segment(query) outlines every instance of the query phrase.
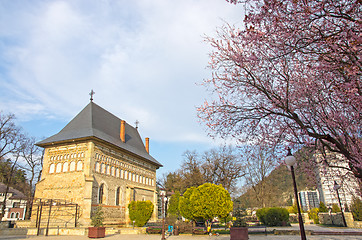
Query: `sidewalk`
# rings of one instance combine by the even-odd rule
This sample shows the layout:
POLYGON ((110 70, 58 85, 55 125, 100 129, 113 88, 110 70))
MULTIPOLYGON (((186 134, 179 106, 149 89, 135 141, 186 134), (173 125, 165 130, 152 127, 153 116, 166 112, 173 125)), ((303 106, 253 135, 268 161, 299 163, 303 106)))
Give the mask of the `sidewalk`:
MULTIPOLYGON (((0 236, 0 239, 17 240, 25 239, 34 240, 89 240, 89 238, 85 236, 47 236, 49 237, 41 236, 22 236, 24 237, 16 236, 0 236)), ((162 235, 114 235, 112 236, 106 236, 103 240, 160 240, 162 235)), ((167 239, 170 240, 230 240, 230 235, 211 236, 213 237, 205 236, 179 235, 181 236, 172 236, 167 239)), ((300 240, 300 236, 296 235, 282 235, 278 236, 274 235, 249 235, 249 240, 260 240, 264 239, 271 240, 300 240)), ((362 238, 361 236, 307 236, 307 239, 314 240, 323 240, 327 239, 334 240, 344 240, 342 239, 351 240, 361 240, 362 238)))
MULTIPOLYGON (((306 231, 321 232, 348 232, 346 233, 353 232, 362 232, 362 229, 355 228, 337 227, 326 227, 313 224, 305 224, 304 227, 306 231)), ((273 231, 274 229, 279 230, 299 230, 299 224, 297 223, 295 224, 290 224, 293 226, 285 227, 267 227, 268 232, 269 231, 273 231)), ((362 237, 359 238, 362 239, 362 237)))
MULTIPOLYGON (((42 236, 0 236, 0 239, 19 240, 23 239, 38 240, 90 240, 87 236, 42 236)), ((339 227, 324 227, 316 225, 305 225, 305 230, 307 231, 330 233, 330 234, 337 233, 358 233, 362 232, 362 229, 358 229, 339 227)), ((113 235, 108 235, 102 239, 109 240, 161 240, 161 234, 150 234, 152 235, 144 234, 133 235, 127 234, 117 234, 113 235)), ((229 240, 231 235, 226 235, 214 236, 210 237, 206 235, 181 235, 179 236, 172 236, 167 239, 172 240, 229 240)), ((261 234, 249 234, 249 240, 260 240, 264 239, 275 240, 299 240, 300 236, 298 232, 298 235, 275 235, 271 234, 267 235, 261 234)), ((307 235, 307 239, 314 240, 325 240, 323 239, 340 240, 344 239, 351 240, 361 240, 362 236, 360 235, 349 236, 345 235, 307 235)), ((266 231, 273 231, 274 229, 282 231, 299 231, 299 224, 293 224, 289 227, 268 227, 266 231)))

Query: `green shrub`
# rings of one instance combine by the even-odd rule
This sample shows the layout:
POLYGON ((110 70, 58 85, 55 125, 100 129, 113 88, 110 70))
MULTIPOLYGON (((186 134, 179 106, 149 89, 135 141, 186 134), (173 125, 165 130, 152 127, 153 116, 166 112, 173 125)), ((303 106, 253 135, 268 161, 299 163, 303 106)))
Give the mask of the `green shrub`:
POLYGON ((95 227, 99 227, 103 226, 104 217, 103 214, 104 214, 102 210, 102 207, 100 206, 98 206, 95 212, 92 214, 91 219, 91 225, 95 227))
POLYGON ((313 220, 314 224, 319 224, 319 218, 318 214, 319 212, 319 208, 314 208, 312 209, 308 212, 309 218, 313 220))
POLYGON ((135 221, 135 225, 139 227, 141 227, 145 225, 151 217, 153 212, 154 207, 151 201, 133 201, 128 205, 129 213, 129 217, 131 221, 135 221))
POLYGON ((362 221, 362 203, 361 199, 357 198, 353 198, 352 205, 351 203, 350 209, 352 213, 353 217, 355 221, 362 221))
POLYGON ((328 212, 328 208, 326 206, 323 202, 320 202, 319 211, 320 212, 328 212))
POLYGON ((264 217, 265 217, 266 212, 268 208, 260 208, 262 209, 258 209, 256 212, 256 215, 260 222, 263 222, 261 223, 266 224, 265 221, 264 217))
POLYGON ((336 204, 332 204, 332 212, 334 213, 341 212, 341 211, 340 207, 336 204))
MULTIPOLYGON (((296 204, 294 204, 294 205, 287 208, 288 212, 291 213, 298 214, 298 208, 296 204)), ((302 214, 304 211, 301 207, 300 210, 302 214)))
POLYGON ((268 226, 279 226, 286 225, 289 219, 289 214, 288 210, 284 208, 274 207, 267 209, 267 210, 264 217, 265 223, 268 226))
POLYGON ((287 209, 283 208, 274 207, 272 208, 266 208, 258 209, 256 213, 257 216, 260 221, 264 224, 270 226, 280 226, 287 223, 289 219, 289 213, 287 209))

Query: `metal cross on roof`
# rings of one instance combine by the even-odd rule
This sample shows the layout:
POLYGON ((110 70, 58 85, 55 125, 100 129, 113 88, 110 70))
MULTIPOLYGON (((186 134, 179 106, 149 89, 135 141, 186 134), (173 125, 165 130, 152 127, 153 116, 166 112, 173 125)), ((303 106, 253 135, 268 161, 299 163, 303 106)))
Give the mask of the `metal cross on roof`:
POLYGON ((95 93, 93 90, 93 88, 89 94, 91 96, 90 100, 92 103, 93 99, 93 96, 95 93))
POLYGON ((136 129, 138 129, 139 121, 137 120, 135 121, 136 129))

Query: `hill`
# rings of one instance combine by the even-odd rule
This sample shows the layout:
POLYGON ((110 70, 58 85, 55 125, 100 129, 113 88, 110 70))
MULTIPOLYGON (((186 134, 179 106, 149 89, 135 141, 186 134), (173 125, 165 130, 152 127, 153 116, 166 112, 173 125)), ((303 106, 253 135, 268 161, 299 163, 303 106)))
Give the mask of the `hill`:
MULTIPOLYGON (((250 208, 259 207, 292 206, 292 200, 294 197, 294 192, 292 179, 291 172, 287 169, 286 165, 279 165, 264 179, 265 189, 263 196, 264 206, 261 206, 260 200, 259 202, 257 198, 262 196, 256 196, 256 192, 260 191, 261 184, 260 182, 254 186, 248 186, 248 188, 237 200, 241 207, 250 208)), ((302 154, 300 153, 295 155, 299 164, 295 171, 296 180, 298 191, 307 190, 316 190, 316 183, 314 173, 309 169, 310 165, 308 159, 310 159, 310 154, 302 154)))

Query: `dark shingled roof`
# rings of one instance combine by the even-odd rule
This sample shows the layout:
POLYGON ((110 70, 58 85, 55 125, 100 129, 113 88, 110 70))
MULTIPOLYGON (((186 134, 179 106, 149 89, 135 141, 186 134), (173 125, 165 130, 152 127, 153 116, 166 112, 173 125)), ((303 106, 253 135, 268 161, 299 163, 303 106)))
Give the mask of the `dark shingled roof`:
POLYGON ((58 133, 44 140, 37 143, 37 145, 43 147, 53 143, 61 142, 78 139, 93 137, 100 139, 137 155, 148 160, 159 167, 163 166, 159 162, 150 155, 147 152, 137 129, 126 123, 125 125, 126 139, 125 144, 120 138, 120 131, 121 119, 112 114, 96 104, 91 102, 74 118, 58 133))
MULTIPOLYGON (((27 197, 20 191, 11 187, 9 187, 8 193, 12 193, 13 195, 8 199, 26 199, 27 197)), ((0 182, 0 191, 1 193, 5 193, 6 191, 7 186, 4 183, 0 182)))

